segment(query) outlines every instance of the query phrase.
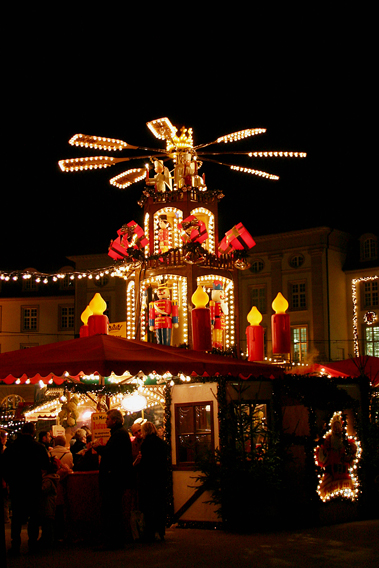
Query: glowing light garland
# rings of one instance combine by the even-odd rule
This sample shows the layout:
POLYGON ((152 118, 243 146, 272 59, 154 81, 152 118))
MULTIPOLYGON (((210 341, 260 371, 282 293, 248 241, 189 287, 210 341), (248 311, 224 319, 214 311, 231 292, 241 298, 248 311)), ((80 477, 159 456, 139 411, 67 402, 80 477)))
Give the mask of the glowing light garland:
MULTIPOLYGON (((349 474, 341 475, 337 474, 335 480, 330 472, 318 475, 319 480, 317 492, 321 500, 325 502, 337 497, 343 497, 355 501, 359 495, 359 480, 357 474, 357 466, 362 454, 361 444, 356 436, 348 436, 346 424, 343 424, 345 438, 350 445, 355 448, 355 454, 352 458, 347 468, 349 474)), ((331 429, 324 435, 324 441, 331 437, 333 433, 332 429, 332 425, 336 420, 342 424, 342 412, 335 412, 329 423, 331 429)), ((322 446, 317 446, 314 451, 314 457, 316 465, 320 465, 319 451, 322 446)), ((346 466, 348 462, 344 462, 346 466)))
POLYGON ((359 355, 359 345, 358 322, 358 299, 357 286, 362 282, 372 281, 377 280, 379 276, 375 275, 371 276, 357 278, 352 280, 352 290, 353 312, 353 328, 354 350, 355 356, 358 357, 359 355))

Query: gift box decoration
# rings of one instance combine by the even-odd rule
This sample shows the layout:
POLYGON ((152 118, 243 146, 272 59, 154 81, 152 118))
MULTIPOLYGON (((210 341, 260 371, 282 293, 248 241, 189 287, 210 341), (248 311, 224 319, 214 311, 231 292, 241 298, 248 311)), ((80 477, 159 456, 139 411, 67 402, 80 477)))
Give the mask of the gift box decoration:
POLYGON ((143 229, 138 224, 132 221, 122 226, 117 232, 118 236, 115 240, 111 241, 109 248, 108 255, 115 260, 120 260, 129 256, 128 249, 132 248, 133 249, 139 250, 143 248, 148 244, 148 240, 145 235, 143 229))
POLYGON ((121 239, 121 244, 127 248, 132 247, 136 249, 141 249, 148 245, 148 240, 145 235, 143 230, 135 221, 131 221, 123 226, 117 231, 117 233, 121 239))
POLYGON ((247 250, 251 248, 256 244, 254 240, 250 234, 243 225, 242 223, 239 223, 226 233, 224 238, 220 242, 218 250, 220 254, 226 254, 235 250, 247 250))
POLYGON ((208 238, 208 234, 205 223, 197 218, 196 216, 191 215, 178 224, 178 227, 181 232, 181 238, 184 243, 202 243, 208 238))

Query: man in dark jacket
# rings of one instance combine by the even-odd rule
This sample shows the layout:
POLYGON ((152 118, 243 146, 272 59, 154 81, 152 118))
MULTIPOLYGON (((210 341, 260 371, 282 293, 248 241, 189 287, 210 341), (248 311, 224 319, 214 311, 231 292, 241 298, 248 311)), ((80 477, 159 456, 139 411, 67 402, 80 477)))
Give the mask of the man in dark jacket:
POLYGON ((130 437, 127 431, 123 426, 123 416, 119 410, 110 410, 107 414, 106 426, 110 429, 111 435, 105 446, 94 447, 101 457, 99 469, 99 484, 102 503, 102 516, 104 540, 104 548, 111 549, 122 548, 130 536, 130 509, 131 489, 133 480, 132 449, 130 437))
POLYGON ((45 447, 34 439, 35 435, 35 423, 27 423, 22 427, 22 432, 14 442, 4 451, 4 458, 5 478, 9 485, 12 510, 11 525, 11 553, 18 554, 20 550, 22 524, 28 521, 29 550, 35 550, 39 533, 39 509, 42 487, 42 472, 49 468, 49 457, 45 447))

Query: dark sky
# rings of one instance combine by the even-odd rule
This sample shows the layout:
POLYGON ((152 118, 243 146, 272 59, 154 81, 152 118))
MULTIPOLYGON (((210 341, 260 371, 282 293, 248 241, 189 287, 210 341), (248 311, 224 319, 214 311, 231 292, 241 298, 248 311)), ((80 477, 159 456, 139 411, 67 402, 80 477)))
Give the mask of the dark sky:
POLYGON ((368 231, 377 232, 377 190, 369 149, 374 116, 370 98, 370 77, 356 52, 365 48, 338 18, 332 22, 311 14, 300 15, 303 23, 293 23, 292 15, 278 16, 275 29, 252 12, 229 14, 219 19, 189 16, 175 20, 162 13, 159 26, 151 13, 134 21, 111 12, 93 19, 66 14, 62 22, 57 13, 39 14, 33 9, 12 25, 9 54, 3 70, 7 103, 3 106, 3 140, 7 146, 3 158, 3 197, 0 215, 0 269, 35 267, 40 270, 52 270, 64 265, 66 256, 107 251, 109 242, 121 225, 133 219, 142 223, 142 210, 137 204, 144 182, 122 191, 110 185, 108 180, 125 169, 122 164, 103 171, 62 174, 57 163, 59 159, 92 154, 68 145, 68 140, 75 132, 117 138, 136 145, 162 147, 146 127, 146 122, 166 115, 176 127, 193 127, 195 143, 209 142, 224 134, 248 128, 264 127, 267 133, 233 145, 234 149, 300 150, 308 153, 307 160, 254 160, 234 155, 229 162, 278 174, 280 181, 263 180, 205 163, 203 167, 208 187, 226 193, 219 210, 221 235, 241 220, 253 236, 325 225, 358 234, 368 231))

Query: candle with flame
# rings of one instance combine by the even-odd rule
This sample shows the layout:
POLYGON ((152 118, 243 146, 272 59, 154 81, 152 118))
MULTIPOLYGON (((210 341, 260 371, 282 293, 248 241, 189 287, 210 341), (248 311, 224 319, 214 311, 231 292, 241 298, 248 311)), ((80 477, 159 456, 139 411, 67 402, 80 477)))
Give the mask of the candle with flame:
POLYGON ((80 329, 79 332, 80 337, 88 337, 89 335, 88 319, 93 313, 90 307, 88 305, 85 310, 82 312, 81 316, 81 320, 83 324, 80 329))
POLYGON ((108 335, 108 329, 109 321, 107 316, 103 314, 107 307, 106 303, 99 293, 97 292, 89 304, 89 307, 92 312, 88 319, 89 336, 103 334, 108 335))
POLYGON ((276 313, 272 315, 271 320, 272 344, 272 354, 285 354, 290 353, 291 349, 290 320, 289 314, 285 313, 289 305, 287 301, 280 292, 279 292, 272 303, 272 308, 276 313))
POLYGON ((249 361, 263 361, 264 357, 264 329, 259 325, 262 320, 262 315, 256 307, 257 306, 253 306, 248 315, 247 319, 250 324, 246 329, 247 340, 248 358, 249 361))
POLYGON ((191 317, 192 323, 192 341, 194 350, 207 351, 212 349, 211 330, 211 326, 210 309, 205 307, 209 301, 208 295, 204 290, 202 286, 198 286, 191 299, 195 307, 192 311, 191 317))

